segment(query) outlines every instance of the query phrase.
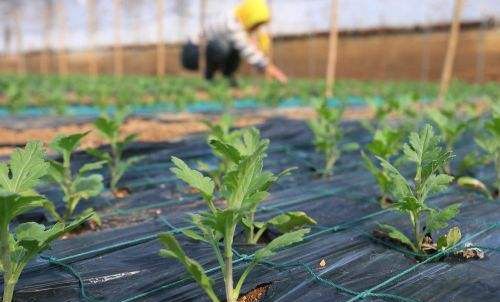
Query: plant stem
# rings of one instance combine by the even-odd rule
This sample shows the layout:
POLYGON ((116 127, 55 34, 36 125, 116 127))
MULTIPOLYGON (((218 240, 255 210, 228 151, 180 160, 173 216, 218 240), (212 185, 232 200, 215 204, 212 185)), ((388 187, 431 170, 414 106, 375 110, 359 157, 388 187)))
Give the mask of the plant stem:
POLYGON ((255 235, 253 239, 253 242, 250 243, 254 244, 257 244, 259 240, 266 230, 267 230, 267 226, 263 226, 265 227, 260 228, 255 235))
POLYGON ((251 213, 249 218, 250 224, 250 226, 248 230, 247 237, 247 243, 249 244, 253 244, 254 242, 254 220, 255 214, 253 213, 251 213))
POLYGON ((412 215, 414 229, 413 229, 416 242, 416 244, 417 252, 421 250, 422 238, 421 239, 420 228, 420 223, 419 219, 418 214, 414 213, 410 214, 412 215))
POLYGON ((12 301, 15 283, 16 283, 13 277, 11 258, 11 252, 9 244, 9 228, 8 224, 1 226, 0 235, 0 245, 1 259, 4 272, 3 276, 4 278, 4 283, 3 302, 10 302, 12 301))
POLYGON ((234 292, 233 285, 233 254, 232 247, 235 229, 236 229, 235 223, 227 228, 224 240, 225 248, 225 256, 224 260, 225 264, 224 271, 225 280, 226 298, 227 302, 236 302, 237 296, 235 299, 233 292, 234 292))
POLYGON ((114 191, 115 193, 118 180, 116 175, 117 171, 118 164, 120 160, 120 156, 117 144, 114 140, 111 144, 111 162, 109 167, 110 169, 110 174, 111 178, 110 183, 110 188, 113 193, 114 191))

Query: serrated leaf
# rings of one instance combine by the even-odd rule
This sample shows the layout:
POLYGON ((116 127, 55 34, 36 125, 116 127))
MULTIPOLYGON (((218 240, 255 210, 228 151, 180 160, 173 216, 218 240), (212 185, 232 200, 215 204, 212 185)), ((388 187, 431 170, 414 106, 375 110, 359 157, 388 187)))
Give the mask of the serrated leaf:
POLYGON ((50 207, 47 205, 49 204, 47 200, 41 196, 37 195, 29 196, 22 196, 18 194, 2 190, 0 192, 0 225, 7 225, 17 216, 36 208, 50 207))
POLYGON ((390 237, 390 238, 400 242, 401 243, 411 248, 415 251, 417 250, 416 246, 413 243, 409 238, 400 231, 391 225, 382 224, 378 226, 390 237))
POLYGON ((115 120, 104 117, 100 117, 95 120, 94 125, 105 138, 110 140, 114 140, 117 138, 119 131, 119 126, 120 126, 115 120))
POLYGON ((69 154, 73 152, 79 145, 81 141, 90 131, 87 131, 87 132, 68 135, 60 135, 55 138, 50 144, 51 148, 57 151, 62 154, 67 153, 65 154, 69 154))
POLYGON ((199 190, 205 199, 210 200, 212 199, 215 186, 213 180, 208 177, 206 177, 198 171, 191 169, 185 162, 178 158, 172 156, 171 159, 172 163, 176 166, 170 169, 177 177, 185 182, 195 189, 199 190))
POLYGON ((4 163, 0 164, 0 186, 5 190, 15 193, 22 193, 32 190, 38 183, 41 177, 42 177, 48 173, 49 163, 45 161, 45 156, 42 143, 37 141, 32 141, 27 143, 24 149, 16 149, 11 156, 9 166, 4 163))
POLYGON ((432 174, 427 177, 422 185, 420 193, 421 195, 422 200, 425 200, 429 194, 436 193, 445 190, 452 181, 453 181, 454 177, 451 176, 446 174, 432 174))
POLYGON ((30 260, 33 257, 37 254, 49 248, 51 243, 60 237, 64 234, 73 230, 90 218, 90 215, 86 216, 82 216, 67 225, 63 223, 59 222, 47 229, 44 225, 42 225, 32 222, 24 223, 17 226, 14 232, 15 243, 17 250, 22 249, 22 253, 18 252, 16 261, 18 266, 21 268, 25 266, 30 260))
POLYGON ((213 282, 206 274, 202 266, 198 262, 187 256, 182 248, 173 235, 166 233, 162 233, 158 235, 160 243, 164 246, 164 249, 160 250, 160 256, 165 257, 177 259, 185 268, 191 276, 200 286, 211 298, 216 297, 215 293, 213 289, 213 282))
POLYGON ((429 232, 433 232, 438 230, 447 226, 449 221, 455 217, 459 212, 460 205, 459 203, 453 204, 447 207, 442 210, 434 210, 429 213, 427 221, 426 230, 429 232))
POLYGON ((238 150, 234 147, 221 141, 217 140, 210 140, 210 142, 209 143, 213 150, 225 158, 229 160, 234 163, 238 163, 241 159, 241 156, 238 150))
POLYGON ((282 233, 286 233, 306 226, 307 225, 312 225, 316 224, 316 221, 310 217, 304 212, 300 211, 294 211, 290 212, 284 213, 274 217, 267 222, 267 224, 271 225, 275 228, 282 233))
POLYGON ((391 185, 391 190, 395 197, 399 199, 413 197, 412 187, 400 172, 391 164, 386 160, 380 157, 377 157, 390 179, 391 185))
POLYGON ((58 183, 62 183, 64 179, 64 166, 60 163, 56 161, 52 160, 49 161, 50 166, 48 170, 48 174, 50 178, 54 181, 58 183))
POLYGON ((87 163, 85 164, 79 169, 78 173, 81 175, 85 174, 85 173, 97 170, 102 169, 103 165, 106 164, 106 161, 102 160, 100 161, 91 163, 87 163))
POLYGON ((111 160, 111 155, 107 152, 102 150, 93 148, 94 149, 87 149, 86 152, 90 155, 102 161, 110 162, 112 159, 111 160))
POLYGON ((81 176, 76 178, 72 185, 73 187, 73 191, 79 198, 86 199, 99 195, 104 189, 103 182, 103 177, 98 174, 93 174, 88 176, 81 176))
POLYGON ((458 227, 454 227, 450 229, 446 235, 442 236, 438 239, 437 245, 437 249, 440 250, 444 250, 451 247, 455 245, 460 241, 462 236, 461 235, 460 229, 458 227))
POLYGON ((302 229, 296 231, 290 232, 282 235, 276 238, 264 247, 256 251, 254 255, 254 261, 259 262, 274 255, 279 250, 296 243, 301 242, 304 238, 304 236, 310 232, 310 229, 302 229))

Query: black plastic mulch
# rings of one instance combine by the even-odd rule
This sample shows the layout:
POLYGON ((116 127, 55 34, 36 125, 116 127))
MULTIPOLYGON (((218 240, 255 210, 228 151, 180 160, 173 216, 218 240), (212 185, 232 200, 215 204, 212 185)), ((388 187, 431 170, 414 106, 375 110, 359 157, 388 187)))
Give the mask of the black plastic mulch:
MULTIPOLYGON (((382 209, 377 201, 378 191, 373 178, 363 168, 358 151, 343 154, 331 179, 325 180, 316 177, 312 167, 322 159, 313 152, 310 133, 303 122, 278 119, 270 121, 261 127, 262 135, 271 139, 271 148, 266 162, 268 169, 277 172, 293 165, 299 169, 274 187, 270 198, 259 211, 258 218, 263 219, 290 210, 305 211, 318 222, 305 241, 280 253, 255 269, 247 280, 243 292, 265 283, 272 283, 263 301, 493 301, 500 301, 500 254, 500 218, 498 202, 490 202, 479 195, 454 187, 431 200, 432 205, 442 207, 455 202, 462 202, 461 213, 450 225, 460 225, 464 239, 461 244, 470 243, 483 249, 488 257, 482 260, 462 262, 440 254, 419 262, 410 252, 374 238, 371 233, 378 223, 387 223, 409 231, 406 218, 397 213, 382 209), (319 266, 322 259, 326 265, 319 266)), ((156 234, 165 231, 179 233, 180 228, 189 227, 186 214, 204 209, 203 203, 172 177, 169 171, 169 156, 175 155, 186 160, 193 166, 199 160, 215 163, 201 135, 178 143, 147 145, 136 144, 127 152, 147 155, 145 161, 127 174, 122 184, 132 189, 132 195, 117 202, 108 192, 86 204, 94 206, 106 221, 121 221, 120 227, 87 234, 71 239, 56 242, 52 250, 46 252, 27 268, 16 289, 16 301, 111 301, 116 302, 143 301, 208 301, 202 291, 186 274, 183 267, 174 260, 159 258, 156 234)), ((191 242, 179 234, 178 238, 190 256, 198 260, 215 280, 218 295, 224 297, 222 277, 209 247, 201 243, 191 242)), ((370 140, 368 133, 355 123, 344 124, 347 142, 354 141, 364 144, 370 140)), ((236 277, 240 274, 255 248, 241 244, 234 247, 239 256, 235 260, 236 277)), ((482 178, 491 179, 493 170, 476 170, 482 178)), ((471 148, 464 139, 456 152, 462 154, 471 148)), ((54 189, 49 186, 44 189, 47 194, 58 199, 54 189)), ((80 164, 89 158, 82 154, 76 158, 80 164)))

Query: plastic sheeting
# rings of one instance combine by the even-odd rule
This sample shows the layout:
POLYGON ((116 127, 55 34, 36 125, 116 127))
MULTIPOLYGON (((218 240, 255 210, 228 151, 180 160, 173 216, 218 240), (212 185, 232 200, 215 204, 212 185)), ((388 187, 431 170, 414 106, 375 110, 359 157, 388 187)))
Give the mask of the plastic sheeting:
MULTIPOLYGON (((456 202, 462 202, 461 213, 450 224, 460 226, 464 238, 463 243, 469 242, 484 249, 487 255, 484 260, 461 262, 439 254, 418 263, 410 253, 376 239, 371 234, 378 223, 389 223, 409 232, 405 216, 381 208, 377 202, 378 190, 370 174, 362 167, 359 152, 346 153, 340 158, 333 177, 327 181, 315 177, 310 165, 321 160, 310 145, 311 135, 303 122, 277 119, 262 126, 263 136, 271 138, 271 150, 266 163, 271 170, 278 171, 286 167, 297 166, 294 176, 285 178, 278 186, 274 187, 270 198, 259 211, 258 218, 263 219, 289 210, 302 210, 318 221, 305 241, 280 253, 254 270, 243 288, 243 293, 263 283, 272 283, 263 301, 430 301, 498 301, 500 294, 500 241, 499 202, 489 202, 479 195, 454 187, 430 200, 433 206, 443 207, 456 202), (320 261, 325 260, 325 266, 320 268, 320 261)), ((105 301, 120 302, 143 301, 208 301, 201 290, 186 274, 183 267, 174 260, 159 258, 156 234, 163 231, 178 233, 181 228, 188 227, 187 214, 205 208, 195 195, 188 194, 177 181, 169 179, 150 186, 138 186, 132 195, 120 201, 109 200, 98 210, 107 218, 120 216, 127 219, 147 209, 161 210, 161 214, 150 216, 136 224, 84 235, 76 238, 56 242, 53 248, 31 264, 22 276, 16 290, 16 302, 35 301, 53 302, 72 301, 105 301)), ((166 144, 160 148, 145 148, 149 156, 146 163, 124 179, 125 185, 141 180, 169 177, 168 158, 172 153, 193 163, 198 159, 213 161, 202 138, 193 138, 176 144, 166 144)), ((198 260, 215 280, 217 293, 223 297, 223 283, 221 274, 209 247, 177 236, 190 256, 198 260)), ((355 123, 345 124, 347 142, 354 140, 364 144, 370 140, 368 134, 355 123)), ((238 275, 252 254, 253 247, 238 243, 236 249, 235 270, 238 275)), ((460 154, 469 150, 468 140, 463 140, 456 152, 460 154)), ((487 179, 493 179, 492 170, 487 169, 475 171, 487 179)), ((138 144, 129 152, 141 152, 138 144)), ((93 201, 100 204, 106 197, 93 201)))

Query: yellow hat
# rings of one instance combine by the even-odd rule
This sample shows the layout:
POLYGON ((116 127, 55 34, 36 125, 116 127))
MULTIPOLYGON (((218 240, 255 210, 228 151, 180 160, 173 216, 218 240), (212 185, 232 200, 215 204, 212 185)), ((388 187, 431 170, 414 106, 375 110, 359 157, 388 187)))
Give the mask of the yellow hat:
POLYGON ((266 0, 244 0, 236 7, 235 14, 239 21, 242 23, 246 30, 249 30, 261 23, 266 23, 270 21, 270 10, 266 0))

